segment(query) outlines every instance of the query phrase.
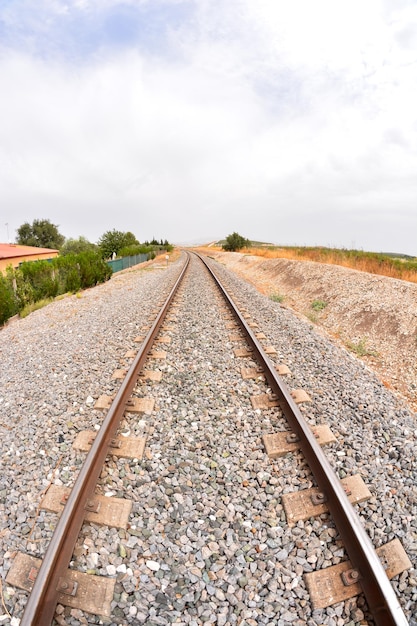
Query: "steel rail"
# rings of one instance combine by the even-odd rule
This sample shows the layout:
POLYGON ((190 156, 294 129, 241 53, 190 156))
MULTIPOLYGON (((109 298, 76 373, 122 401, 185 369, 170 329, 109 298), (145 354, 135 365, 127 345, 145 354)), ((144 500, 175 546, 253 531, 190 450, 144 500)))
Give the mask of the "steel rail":
POLYGON ((277 396, 279 404, 293 432, 297 434, 300 440, 300 446, 320 489, 327 497, 327 505, 342 539, 353 568, 359 570, 361 577, 359 581, 374 619, 378 626, 409 626, 407 620, 392 586, 369 538, 361 523, 360 518, 351 504, 340 482, 301 412, 293 399, 287 386, 275 369, 273 364, 210 265, 204 258, 197 254, 208 270, 222 293, 229 307, 239 322, 254 353, 254 357, 263 369, 267 380, 273 393, 277 396))
POLYGON ((186 272, 190 259, 189 253, 181 272, 143 342, 126 376, 123 381, 81 468, 67 502, 60 517, 44 557, 23 614, 20 626, 47 626, 51 624, 57 603, 57 588, 60 577, 64 576, 71 560, 75 544, 85 517, 85 506, 93 493, 104 463, 111 441, 114 437, 120 422, 126 410, 126 404, 136 384, 138 375, 144 364, 153 342, 164 320, 170 305, 186 272))

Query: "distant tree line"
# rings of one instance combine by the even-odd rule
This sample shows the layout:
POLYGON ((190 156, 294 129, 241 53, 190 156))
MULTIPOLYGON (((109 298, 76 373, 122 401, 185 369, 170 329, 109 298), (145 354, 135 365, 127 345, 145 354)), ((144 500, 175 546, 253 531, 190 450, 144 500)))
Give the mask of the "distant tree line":
POLYGON ((83 252, 96 252, 104 259, 109 259, 116 257, 155 252, 162 250, 170 251, 174 248, 166 239, 158 241, 154 237, 151 242, 145 241, 142 245, 131 231, 124 232, 115 229, 104 232, 96 244, 88 241, 85 237, 81 236, 77 239, 71 238, 67 239, 59 232, 58 227, 46 219, 35 219, 32 224, 24 223, 17 230, 17 244, 59 250, 61 256, 72 254, 79 254, 83 252))

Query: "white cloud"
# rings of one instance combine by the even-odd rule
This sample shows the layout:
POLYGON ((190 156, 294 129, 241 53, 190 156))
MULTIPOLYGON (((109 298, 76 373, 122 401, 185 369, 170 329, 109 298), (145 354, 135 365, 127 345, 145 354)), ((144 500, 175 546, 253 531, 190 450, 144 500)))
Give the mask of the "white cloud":
MULTIPOLYGON (((416 254, 415 172, 417 165, 417 93, 414 88, 416 56, 417 10, 411 5, 398 5, 395 11, 377 1, 336 3, 326 0, 283 3, 270 0, 232 0, 227 3, 197 1, 160 3, 168 11, 156 18, 158 3, 122 3, 149 12, 149 25, 159 25, 152 38, 138 38, 137 45, 113 48, 98 35, 95 49, 87 34, 95 14, 99 25, 105 22, 105 12, 122 4, 118 2, 85 1, 41 4, 41 14, 49 16, 51 27, 61 32, 64 24, 72 24, 63 48, 56 50, 58 38, 52 36, 53 48, 44 49, 49 40, 43 40, 37 55, 37 26, 32 2, 12 3, 7 15, 13 24, 13 8, 25 6, 31 31, 19 35, 31 44, 5 48, 0 55, 0 192, 5 202, 10 229, 37 218, 49 217, 67 237, 85 235, 94 241, 109 227, 133 231, 141 239, 154 236, 178 240, 222 236, 235 229, 250 237, 286 243, 335 243, 349 247, 354 238, 359 248, 396 250, 416 254), (80 59, 75 52, 78 16, 89 13, 90 18, 79 27, 89 44, 87 56, 80 59), (191 9, 183 20, 169 21, 176 7, 191 9)), ((48 20, 38 27, 48 34, 48 20)))

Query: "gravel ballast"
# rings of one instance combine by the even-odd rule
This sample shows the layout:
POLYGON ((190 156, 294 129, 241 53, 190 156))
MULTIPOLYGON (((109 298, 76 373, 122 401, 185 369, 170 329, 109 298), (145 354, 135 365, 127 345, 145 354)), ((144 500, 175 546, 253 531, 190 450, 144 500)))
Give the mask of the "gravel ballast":
POLYGON ((265 258, 253 255, 210 250, 210 255, 231 270, 251 283, 264 294, 280 299, 283 304, 315 325, 339 343, 358 355, 375 371, 387 387, 405 398, 413 412, 417 410, 417 284, 332 264, 277 258, 265 258))
MULTIPOLYGON (((178 309, 162 334, 170 336, 166 361, 150 360, 148 367, 164 372, 161 383, 138 384, 137 395, 154 397, 157 402, 151 416, 125 415, 123 431, 148 437, 143 461, 110 458, 97 490, 134 501, 128 530, 124 531, 85 523, 72 566, 78 570, 117 578, 111 620, 58 606, 58 624, 191 624, 299 626, 360 624, 368 615, 361 597, 321 610, 312 609, 302 574, 340 562, 347 558, 331 520, 326 516, 287 527, 280 495, 315 484, 299 453, 270 462, 262 446, 262 435, 286 428, 278 410, 253 410, 249 397, 266 391, 262 381, 242 381, 239 367, 251 364, 247 359, 235 358, 220 299, 207 281, 206 271, 195 260, 177 299, 178 309)), ((77 431, 99 427, 104 414, 92 408, 99 395, 112 395, 120 383, 111 378, 113 372, 127 363, 123 355, 138 344, 134 342, 179 270, 180 261, 167 268, 155 266, 114 276, 109 283, 56 302, 0 330, 0 423, 1 439, 0 512, 0 568, 5 608, 0 611, 0 623, 17 625, 28 595, 4 583, 16 550, 42 557, 56 522, 56 515, 37 510, 42 492, 52 483, 71 486, 84 455, 70 448, 77 431)), ((271 345, 279 352, 273 361, 286 363, 291 371, 288 387, 305 389, 313 401, 300 406, 310 424, 327 423, 337 437, 338 443, 325 450, 339 477, 359 472, 374 495, 357 509, 375 547, 399 537, 411 561, 416 565, 417 429, 414 416, 362 363, 315 331, 313 327, 215 263, 266 336, 265 345, 271 345)), ((417 614, 416 572, 413 568, 392 582, 404 611, 412 624, 417 614)))

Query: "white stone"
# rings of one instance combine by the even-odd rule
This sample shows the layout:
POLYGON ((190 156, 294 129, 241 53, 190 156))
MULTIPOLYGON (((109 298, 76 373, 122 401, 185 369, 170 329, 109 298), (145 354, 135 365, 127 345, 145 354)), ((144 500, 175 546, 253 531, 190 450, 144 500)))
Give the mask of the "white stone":
POLYGON ((212 551, 207 546, 203 546, 201 550, 201 552, 203 559, 207 559, 212 555, 212 551))
POLYGON ((146 566, 151 570, 157 572, 155 571, 159 571, 160 567, 160 564, 157 562, 152 560, 148 560, 147 562, 146 560, 146 566))
POLYGON ((87 565, 88 569, 94 569, 98 566, 99 560, 99 554, 95 552, 93 552, 87 556, 87 565))

